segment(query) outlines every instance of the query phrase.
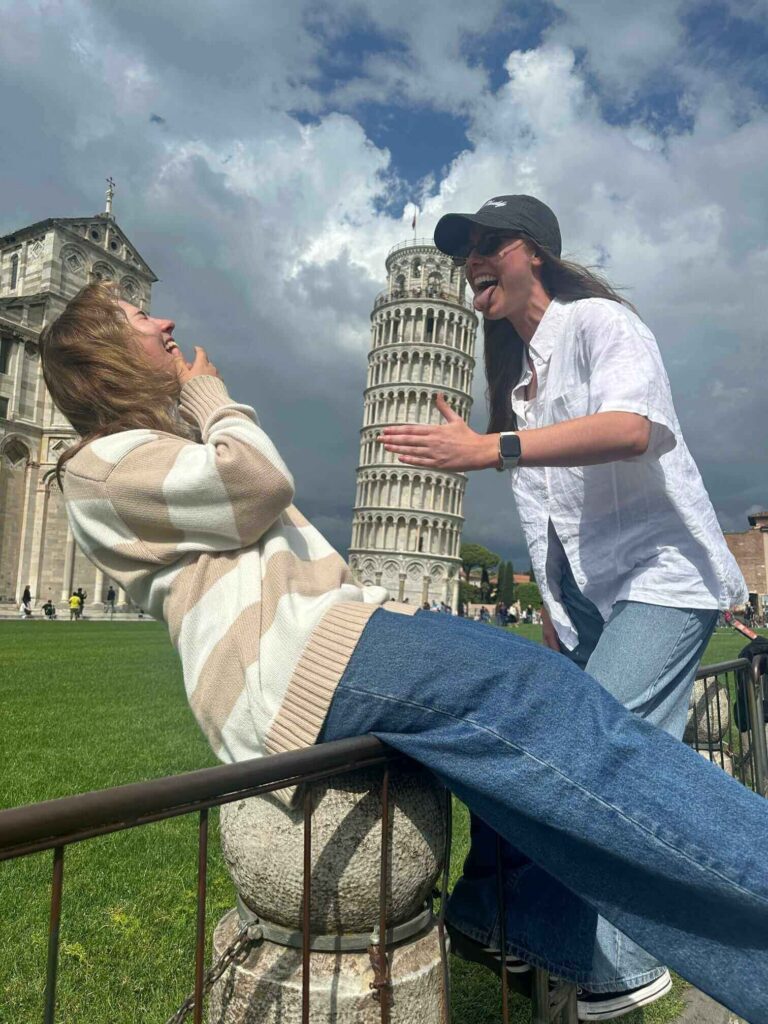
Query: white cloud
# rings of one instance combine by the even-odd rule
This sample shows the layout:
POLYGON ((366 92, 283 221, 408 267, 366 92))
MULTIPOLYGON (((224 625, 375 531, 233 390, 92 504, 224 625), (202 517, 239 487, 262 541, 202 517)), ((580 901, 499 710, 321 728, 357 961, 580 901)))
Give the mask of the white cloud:
MULTIPOLYGON (((8 198, 11 179, 26 221, 95 209, 105 174, 117 177, 117 219, 160 275, 154 306, 178 317, 180 342, 209 344, 240 397, 255 401, 295 470, 306 511, 320 511, 340 548, 347 542, 372 300, 382 283, 388 248, 410 235, 410 211, 381 212, 399 184, 388 152, 371 143, 353 108, 360 99, 417 104, 462 113, 469 119, 469 143, 444 174, 422 184, 420 233, 429 233, 442 212, 473 209, 499 192, 533 192, 552 205, 560 217, 567 253, 585 263, 601 258, 609 278, 624 286, 660 339, 689 443, 705 468, 719 511, 735 519, 764 491, 767 467, 763 399, 754 385, 755 366, 768 358, 762 296, 768 262, 765 158, 768 151, 768 115, 755 105, 745 108, 725 69, 702 72, 684 62, 677 4, 562 4, 565 17, 535 50, 511 52, 507 61, 508 82, 492 94, 486 70, 472 62, 472 46, 503 17, 515 18, 515 4, 495 2, 474 10, 456 3, 339 4, 334 25, 317 25, 316 8, 296 0, 276 6, 227 2, 209 10, 173 1, 106 10, 64 0, 45 23, 15 22, 0 37, 0 90, 18 100, 0 113, 0 128, 13 140, 0 181, 8 198), (650 72, 675 58, 675 72, 694 88, 691 131, 659 135, 649 123, 608 124, 584 68, 619 96, 631 96, 650 72), (361 10, 378 34, 401 41, 402 55, 370 56, 357 77, 321 93, 316 87, 328 37, 343 45, 343 33, 361 10), (42 133, 29 130, 38 110, 47 110, 42 133), (151 112, 166 119, 162 129, 148 123, 151 112), (573 47, 586 48, 586 63, 579 63, 573 47), (316 113, 311 124, 297 110, 316 113)), ((498 480, 487 473, 470 481, 470 533, 503 553, 510 549, 512 524, 498 480)), ((477 426, 484 425, 482 366, 475 382, 477 426)), ((2 230, 21 226, 16 213, 6 212, 2 230)))

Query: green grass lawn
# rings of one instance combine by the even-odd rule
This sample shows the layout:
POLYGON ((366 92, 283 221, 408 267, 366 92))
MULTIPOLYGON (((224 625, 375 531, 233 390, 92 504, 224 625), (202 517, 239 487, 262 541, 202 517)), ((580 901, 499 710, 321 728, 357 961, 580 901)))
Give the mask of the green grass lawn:
MULTIPOLYGON (((0 621, 0 748, 3 752, 2 805, 6 807, 206 767, 216 762, 186 706, 179 664, 161 625, 154 623, 58 623, 0 621)), ((192 987, 196 872, 196 818, 188 817, 150 825, 73 846, 66 851, 58 1014, 60 1024, 134 1024, 138 1021, 164 1021, 192 987)), ((42 1016, 50 884, 51 854, 40 854, 0 864, 0 1024, 38 1021, 42 1016)), ((500 1019, 499 985, 487 971, 453 960, 455 1024, 496 1024, 500 1019)), ((209 871, 208 936, 222 913, 233 904, 233 891, 220 854, 214 820, 209 871)), ((627 1024, 664 1024, 679 1011, 681 982, 673 994, 649 1009, 624 1018, 627 1024)), ((705 661, 722 661, 734 656, 743 644, 736 634, 722 632, 712 640, 705 661)), ((467 811, 457 805, 452 871, 456 877, 467 848, 467 811)), ((514 1003, 514 1024, 529 1021, 528 1004, 522 999, 514 1003)), ((520 634, 540 639, 538 627, 517 627, 520 634)))

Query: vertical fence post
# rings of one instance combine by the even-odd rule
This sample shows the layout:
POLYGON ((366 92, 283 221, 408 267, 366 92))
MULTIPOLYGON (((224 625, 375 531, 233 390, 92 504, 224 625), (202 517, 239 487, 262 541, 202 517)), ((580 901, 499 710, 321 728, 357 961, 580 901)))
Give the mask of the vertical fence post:
POLYGON ((44 1014, 44 1024, 54 1024, 56 1001, 56 989, 61 909, 62 899, 64 846, 58 846, 54 848, 52 883, 52 888, 49 929, 44 1014))
POLYGON ((753 659, 750 673, 746 680, 748 709, 751 737, 751 743, 755 788, 761 796, 768 796, 768 749, 766 739, 766 728, 763 719, 763 677, 768 667, 768 657, 761 655, 753 659))
POLYGON ((446 788, 445 793, 445 812, 446 832, 440 895, 440 910, 438 916, 438 932, 442 965, 443 985, 446 1019, 450 1021, 451 1013, 451 1001, 450 976, 445 929, 445 918, 447 907, 450 876, 452 836, 452 792, 446 788))
POLYGON ((508 989, 506 963, 506 906, 502 857, 502 838, 497 833, 496 840, 496 858, 497 892, 501 965, 502 1024, 509 1024, 508 989))
POLYGON ((198 846, 197 907, 195 961, 194 1014, 194 1024, 202 1024, 203 1018, 205 951, 205 932, 207 873, 208 809, 202 809, 199 815, 198 846))
POLYGON ((312 839, 311 832, 312 802, 311 788, 306 785, 304 797, 303 842, 303 920, 302 943, 302 1024, 310 1024, 310 950, 311 938, 310 934, 311 914, 311 861, 312 839))
POLYGON ((381 793, 382 823, 380 877, 379 908, 379 949, 381 976, 381 985, 379 991, 381 1024, 390 1024, 390 968, 387 950, 387 894, 389 878, 389 765, 386 764, 383 772, 381 793))

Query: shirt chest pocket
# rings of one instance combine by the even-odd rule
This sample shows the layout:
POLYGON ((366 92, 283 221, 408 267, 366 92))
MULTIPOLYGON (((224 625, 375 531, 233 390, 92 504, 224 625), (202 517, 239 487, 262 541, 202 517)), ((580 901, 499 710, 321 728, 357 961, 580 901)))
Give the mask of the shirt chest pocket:
POLYGON ((549 423, 558 423, 584 416, 589 414, 589 382, 578 382, 564 393, 550 400, 547 410, 547 419, 549 423))

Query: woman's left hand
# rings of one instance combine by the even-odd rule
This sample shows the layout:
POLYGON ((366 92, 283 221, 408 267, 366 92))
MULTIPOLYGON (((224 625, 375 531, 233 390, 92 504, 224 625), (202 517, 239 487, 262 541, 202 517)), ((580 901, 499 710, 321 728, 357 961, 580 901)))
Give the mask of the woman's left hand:
POLYGON ((446 422, 439 425, 404 424, 384 427, 377 439, 388 451, 397 455, 400 462, 409 465, 460 472, 494 467, 498 459, 498 435, 479 434, 470 428, 458 414, 451 408, 444 395, 436 395, 435 401, 436 406, 446 422))

